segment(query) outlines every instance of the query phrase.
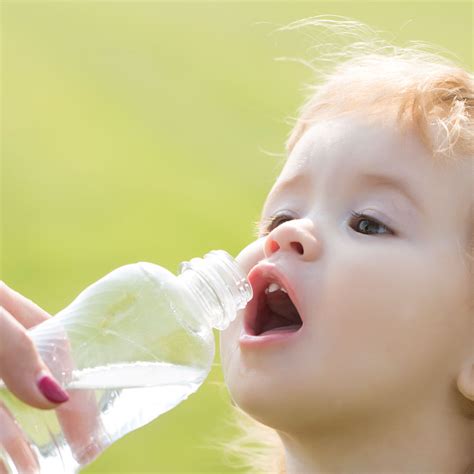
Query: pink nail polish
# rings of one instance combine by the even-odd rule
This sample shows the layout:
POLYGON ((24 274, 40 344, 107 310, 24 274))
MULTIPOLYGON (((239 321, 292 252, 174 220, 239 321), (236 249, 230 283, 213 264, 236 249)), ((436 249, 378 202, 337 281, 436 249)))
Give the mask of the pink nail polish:
POLYGON ((69 396, 60 386, 53 378, 45 374, 40 376, 38 380, 37 385, 42 394, 50 401, 54 403, 61 403, 65 402, 69 400, 69 396))

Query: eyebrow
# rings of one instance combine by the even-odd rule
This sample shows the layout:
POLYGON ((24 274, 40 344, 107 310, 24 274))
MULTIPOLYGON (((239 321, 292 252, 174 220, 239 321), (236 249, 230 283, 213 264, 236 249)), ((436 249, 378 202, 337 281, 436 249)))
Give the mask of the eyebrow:
MULTIPOLYGON (((360 185, 377 186, 380 186, 391 188, 398 191, 408 199, 419 212, 423 213, 424 211, 418 198, 416 198, 417 195, 402 177, 376 172, 366 172, 357 175, 354 181, 360 185)), ((290 187, 294 188, 310 182, 310 178, 305 172, 292 177, 280 183, 278 190, 282 188, 290 187)), ((258 236, 265 219, 260 218, 255 222, 254 222, 256 235, 258 236)))
POLYGON ((367 173, 363 173, 357 177, 360 183, 366 183, 369 185, 377 185, 390 188, 400 192, 403 195, 421 212, 423 212, 423 208, 421 206, 419 198, 416 197, 417 193, 407 184, 406 180, 400 177, 384 174, 376 173, 367 173))
MULTIPOLYGON (((420 211, 423 212, 417 193, 411 189, 404 178, 379 172, 366 172, 357 175, 354 181, 360 185, 381 186, 391 188, 400 192, 420 211)), ((309 176, 304 172, 284 181, 280 184, 279 189, 289 187, 298 187, 310 182, 309 176)))

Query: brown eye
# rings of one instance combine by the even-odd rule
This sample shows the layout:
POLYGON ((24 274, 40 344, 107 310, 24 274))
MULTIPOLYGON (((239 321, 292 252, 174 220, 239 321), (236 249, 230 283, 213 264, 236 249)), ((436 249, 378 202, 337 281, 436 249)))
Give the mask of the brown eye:
POLYGON ((294 217, 287 214, 281 213, 272 216, 268 218, 263 218, 261 225, 262 232, 261 236, 265 236, 269 234, 272 230, 283 223, 294 219, 294 217))

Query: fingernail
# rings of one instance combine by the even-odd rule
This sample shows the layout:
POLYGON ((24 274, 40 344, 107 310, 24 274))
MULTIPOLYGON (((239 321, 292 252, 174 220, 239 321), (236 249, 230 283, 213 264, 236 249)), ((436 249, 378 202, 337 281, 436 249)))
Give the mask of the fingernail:
POLYGON ((69 396, 54 379, 50 376, 46 374, 41 374, 38 380, 37 385, 42 394, 50 401, 54 403, 61 403, 65 402, 69 400, 69 396))

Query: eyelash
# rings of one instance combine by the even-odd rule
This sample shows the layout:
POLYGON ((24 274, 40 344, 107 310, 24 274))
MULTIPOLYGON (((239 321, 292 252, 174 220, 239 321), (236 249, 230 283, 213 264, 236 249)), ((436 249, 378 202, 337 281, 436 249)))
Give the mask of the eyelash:
POLYGON ((272 216, 268 218, 263 218, 259 225, 262 230, 261 236, 265 236, 269 234, 274 228, 283 223, 289 221, 294 218, 285 214, 278 214, 272 216), (278 220, 281 219, 281 221, 278 220))
MULTIPOLYGON (((279 225, 285 222, 289 221, 294 218, 290 216, 285 214, 279 214, 263 219, 260 225, 262 232, 260 236, 264 236, 268 235, 271 231, 279 225)), ((394 232, 387 226, 381 222, 371 216, 362 213, 358 213, 354 211, 351 211, 351 216, 355 219, 362 221, 368 221, 376 224, 386 229, 388 234, 394 235, 394 232)), ((364 235, 374 235, 379 234, 378 232, 374 234, 369 234, 362 232, 358 232, 364 235)), ((350 219, 350 223, 352 223, 354 219, 350 219)))

